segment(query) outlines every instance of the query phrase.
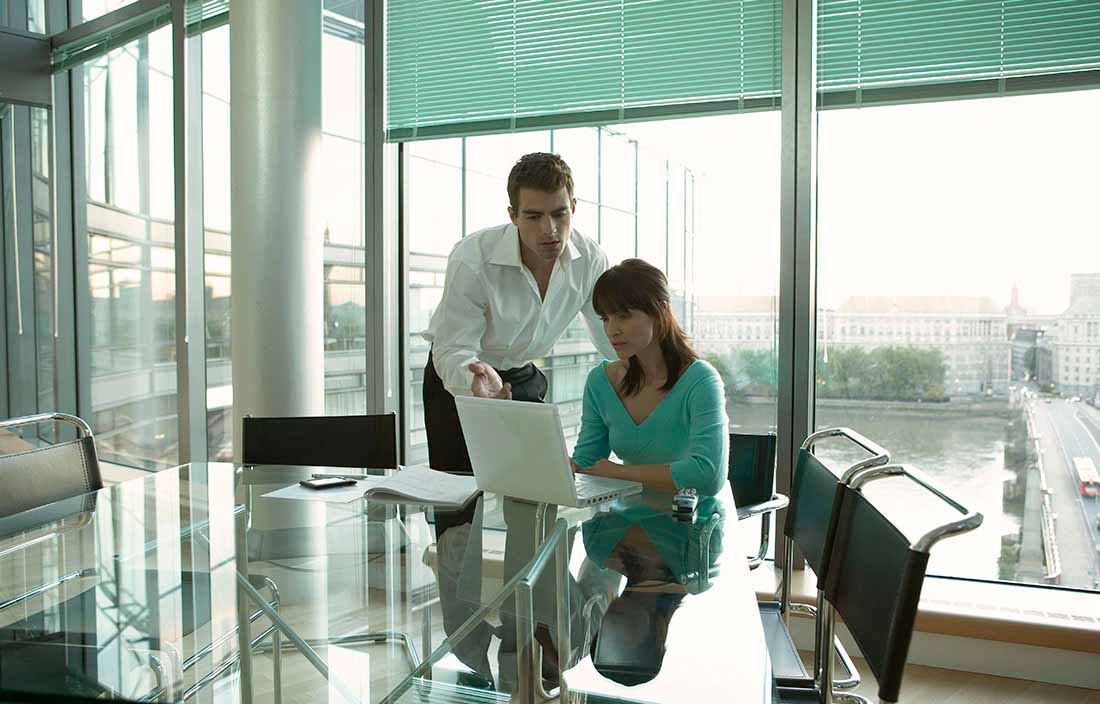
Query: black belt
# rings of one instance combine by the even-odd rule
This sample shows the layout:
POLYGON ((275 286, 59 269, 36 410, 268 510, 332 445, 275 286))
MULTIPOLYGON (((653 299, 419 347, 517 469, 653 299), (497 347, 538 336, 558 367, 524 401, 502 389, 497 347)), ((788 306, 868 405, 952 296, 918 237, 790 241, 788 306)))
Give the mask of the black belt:
POLYGON ((515 386, 523 384, 533 379, 538 372, 538 368, 531 362, 523 366, 506 370, 496 370, 504 383, 508 383, 515 386))

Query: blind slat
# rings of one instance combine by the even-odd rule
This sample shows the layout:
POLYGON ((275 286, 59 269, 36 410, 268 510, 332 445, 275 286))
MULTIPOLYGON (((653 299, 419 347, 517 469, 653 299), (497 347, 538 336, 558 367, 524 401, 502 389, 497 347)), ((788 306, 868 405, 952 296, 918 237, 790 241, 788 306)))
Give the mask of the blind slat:
POLYGON ((993 78, 1031 76, 1100 69, 1100 2, 1094 0, 943 0, 914 2, 907 0, 819 0, 818 85, 825 92, 938 83, 946 84, 993 78))
POLYGON ((696 105, 699 114, 712 114, 718 103, 779 94, 780 0, 679 0, 672 2, 645 0, 446 0, 430 3, 413 0, 390 0, 388 7, 388 96, 387 133, 405 139, 424 130, 433 137, 462 134, 483 129, 485 122, 502 119, 547 117, 585 113, 602 119, 650 107, 677 105, 688 115, 696 105))
MULTIPOLYGON (((430 3, 414 0, 388 0, 388 133, 391 139, 450 136, 537 124, 574 124, 641 114, 693 115, 779 105, 781 70, 781 0, 440 0, 430 3)), ((1100 0, 818 0, 818 87, 824 93, 914 87, 922 100, 933 99, 939 84, 946 95, 959 95, 959 83, 1060 74, 1081 76, 1100 71, 1100 0)))

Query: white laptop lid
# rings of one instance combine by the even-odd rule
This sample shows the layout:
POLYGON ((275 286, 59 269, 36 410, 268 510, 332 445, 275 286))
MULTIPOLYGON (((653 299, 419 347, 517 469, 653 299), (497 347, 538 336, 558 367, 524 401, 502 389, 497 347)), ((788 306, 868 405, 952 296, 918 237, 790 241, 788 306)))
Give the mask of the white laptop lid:
POLYGON ((557 407, 549 404, 458 396, 456 404, 477 485, 482 490, 517 498, 568 506, 576 504, 576 491, 557 407))

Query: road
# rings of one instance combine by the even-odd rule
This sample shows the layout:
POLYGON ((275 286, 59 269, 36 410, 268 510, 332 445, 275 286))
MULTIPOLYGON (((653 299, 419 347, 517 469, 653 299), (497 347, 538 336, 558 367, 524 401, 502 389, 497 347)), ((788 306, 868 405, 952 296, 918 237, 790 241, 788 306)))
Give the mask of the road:
POLYGON ((1100 555, 1096 552, 1100 542, 1100 529, 1096 526, 1100 512, 1100 497, 1081 497, 1072 461, 1073 457, 1091 457, 1100 468, 1100 443, 1081 420, 1081 415, 1090 414, 1096 424, 1100 426, 1100 413, 1081 403, 1069 403, 1061 399, 1053 399, 1050 403, 1034 401, 1032 407, 1040 436, 1048 487, 1053 490, 1053 507, 1058 517, 1056 529, 1063 568, 1062 585, 1067 586, 1094 587, 1100 579, 1100 555))

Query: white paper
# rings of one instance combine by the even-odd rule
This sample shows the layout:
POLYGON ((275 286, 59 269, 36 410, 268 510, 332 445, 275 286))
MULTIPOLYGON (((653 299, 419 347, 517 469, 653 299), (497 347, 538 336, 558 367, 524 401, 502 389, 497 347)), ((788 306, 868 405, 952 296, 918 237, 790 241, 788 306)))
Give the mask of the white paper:
POLYGON ((463 505, 478 492, 475 477, 450 474, 421 466, 406 466, 396 473, 367 488, 367 499, 390 502, 414 503, 453 506, 458 507, 463 505))
POLYGON ((383 477, 372 478, 359 480, 353 485, 342 487, 318 490, 306 488, 296 483, 286 487, 269 492, 263 495, 264 498, 270 498, 296 500, 319 501, 330 503, 346 503, 363 498, 364 491, 383 477))

